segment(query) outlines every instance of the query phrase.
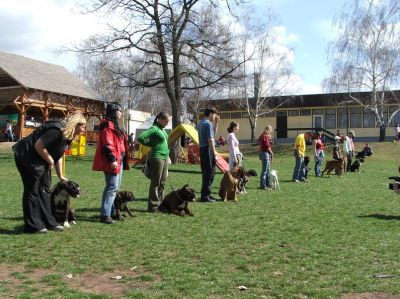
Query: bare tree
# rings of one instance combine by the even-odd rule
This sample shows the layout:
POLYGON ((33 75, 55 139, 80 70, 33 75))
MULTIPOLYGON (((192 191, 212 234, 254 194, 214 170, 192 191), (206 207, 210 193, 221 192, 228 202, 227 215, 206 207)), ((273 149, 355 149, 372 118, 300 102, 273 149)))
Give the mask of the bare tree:
POLYGON ((356 103, 374 114, 377 122, 380 127, 380 141, 384 140, 386 127, 400 110, 400 106, 387 117, 385 111, 389 102, 399 102, 395 92, 390 91, 399 85, 400 63, 400 53, 399 49, 400 39, 399 25, 400 19, 400 2, 396 0, 354 0, 345 5, 341 14, 334 20, 334 24, 339 30, 339 37, 331 44, 328 55, 328 59, 331 66, 330 77, 324 81, 324 86, 332 91, 349 92, 349 97, 342 103, 356 103), (360 96, 356 93, 366 91, 371 93, 366 96, 360 96))
MULTIPOLYGON (((129 58, 134 55, 140 55, 141 60, 136 60, 133 73, 131 66, 112 70, 117 76, 128 79, 129 87, 149 88, 162 86, 165 90, 171 104, 172 116, 172 123, 174 127, 180 123, 182 110, 182 90, 192 90, 209 86, 219 82, 233 72, 240 65, 233 63, 232 59, 235 55, 230 32, 217 15, 219 3, 224 3, 229 6, 229 0, 224 1, 202 0, 179 0, 175 1, 161 0, 92 0, 89 12, 102 12, 111 19, 115 16, 117 21, 110 25, 110 30, 108 34, 94 36, 87 41, 84 46, 76 50, 88 54, 99 54, 117 52, 129 58), (198 59, 199 55, 206 55, 213 59, 215 63, 204 65, 198 59), (150 68, 158 71, 151 73, 145 71, 150 68), (147 76, 137 76, 141 72, 146 72, 147 76), (194 72, 199 68, 203 70, 201 74, 194 72)), ((176 158, 177 148, 171 158, 176 158)), ((231 3, 238 3, 242 0, 236 0, 231 3)))
POLYGON ((239 35, 238 41, 241 49, 241 60, 246 62, 239 68, 240 79, 233 83, 231 94, 238 99, 238 104, 240 108, 245 110, 250 124, 251 132, 251 141, 255 143, 255 133, 257 126, 257 119, 264 114, 271 112, 279 107, 289 101, 290 97, 278 103, 272 101, 273 97, 295 92, 293 87, 296 85, 291 84, 293 73, 291 63, 288 58, 288 54, 293 50, 287 48, 283 51, 277 48, 274 32, 277 24, 277 19, 271 10, 264 14, 261 22, 255 18, 254 7, 248 6, 242 10, 241 17, 241 25, 242 31, 239 35))

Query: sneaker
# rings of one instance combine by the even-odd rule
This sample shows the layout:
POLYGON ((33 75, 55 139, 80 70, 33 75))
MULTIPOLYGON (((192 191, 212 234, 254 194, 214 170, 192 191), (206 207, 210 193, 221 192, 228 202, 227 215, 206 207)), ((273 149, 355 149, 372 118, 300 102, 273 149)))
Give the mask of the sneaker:
POLYGON ((58 225, 50 229, 53 231, 59 232, 64 231, 64 227, 60 225, 58 225))
POLYGON ((201 202, 205 202, 212 203, 216 201, 217 200, 210 198, 212 197, 208 197, 200 200, 201 202))
POLYGON ((209 198, 212 200, 217 201, 217 198, 214 198, 214 197, 210 195, 209 198))
POLYGON ((299 183, 300 181, 296 179, 294 179, 293 182, 295 183, 299 183))
POLYGON ((303 182, 308 182, 308 180, 304 178, 299 181, 303 182))
POLYGON ((45 228, 39 230, 35 233, 39 234, 43 234, 47 233, 48 230, 45 228))
POLYGON ((106 224, 114 224, 115 222, 111 217, 103 215, 101 215, 100 218, 100 222, 106 224))

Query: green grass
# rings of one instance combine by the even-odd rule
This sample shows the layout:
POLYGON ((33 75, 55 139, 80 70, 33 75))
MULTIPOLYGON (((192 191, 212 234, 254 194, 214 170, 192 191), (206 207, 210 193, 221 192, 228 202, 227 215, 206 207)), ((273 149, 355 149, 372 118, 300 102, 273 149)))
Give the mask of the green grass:
MULTIPOLYGON (((311 174, 309 183, 294 184, 290 182, 294 161, 290 147, 282 145, 274 147, 275 157, 272 167, 279 172, 281 191, 257 190, 258 178, 250 181, 247 195, 241 195, 237 204, 218 202, 214 204, 194 203, 190 206, 196 217, 179 217, 171 215, 146 213, 146 196, 149 182, 137 167, 124 173, 122 190, 132 190, 139 200, 130 204, 136 217, 114 225, 105 225, 98 222, 99 209, 104 182, 103 173, 91 171, 93 149, 89 147, 87 156, 79 160, 67 159, 67 177, 80 183, 82 191, 81 198, 72 202, 78 213, 78 224, 65 232, 34 235, 22 233, 22 184, 9 149, 0 151, 0 264, 22 265, 27 269, 45 269, 49 273, 36 283, 48 285, 45 291, 38 290, 33 282, 29 280, 29 272, 11 274, 15 278, 26 282, 19 293, 21 298, 108 298, 107 291, 97 296, 77 290, 65 283, 64 274, 82 275, 93 273, 97 275, 122 269, 128 270, 134 266, 138 266, 136 275, 124 278, 120 283, 131 283, 137 287, 128 288, 122 295, 127 298, 243 298, 339 298, 343 293, 376 291, 400 294, 400 277, 381 279, 373 278, 374 274, 400 274, 399 245, 400 233, 400 197, 388 189, 388 176, 397 175, 400 153, 400 144, 372 144, 375 154, 362 165, 360 173, 350 173, 339 179, 333 175, 329 178, 316 178, 311 174), (242 284, 249 289, 241 292, 236 288, 242 284)), ((167 192, 188 182, 195 190, 200 191, 201 171, 198 165, 171 165, 167 192)), ((260 171, 261 165, 256 154, 257 146, 242 146, 246 153, 245 166, 260 171)), ((0 296, 5 297, 16 292, 9 284, 0 283, 0 296)), ((212 187, 216 197, 222 175, 218 173, 212 187)))

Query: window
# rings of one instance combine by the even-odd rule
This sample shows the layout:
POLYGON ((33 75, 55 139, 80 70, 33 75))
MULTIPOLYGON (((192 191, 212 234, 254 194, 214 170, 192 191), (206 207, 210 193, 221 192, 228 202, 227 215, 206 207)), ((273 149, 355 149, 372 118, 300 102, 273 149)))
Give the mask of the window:
POLYGON ((312 109, 312 114, 315 115, 323 115, 323 109, 312 109))
POLYGON ((288 116, 299 116, 299 110, 288 110, 288 116))
POLYGON ((230 113, 220 113, 219 115, 221 119, 230 119, 230 113))
POLYGON ((375 127, 375 117, 374 113, 373 113, 369 111, 364 111, 363 120, 363 127, 366 128, 371 128, 375 127))
POLYGON ((242 113, 240 112, 234 112, 232 113, 231 114, 231 119, 235 119, 242 118, 242 113))
MULTIPOLYGON (((400 123, 400 112, 396 113, 392 119, 391 124, 390 122, 390 126, 397 126, 398 123, 400 123)), ((396 111, 399 107, 400 106, 391 106, 390 105, 389 110, 390 115, 396 111)))
POLYGON ((338 128, 347 128, 348 119, 347 114, 347 108, 339 108, 338 111, 338 128))
POLYGON ((249 117, 249 113, 245 112, 242 113, 242 118, 248 118, 249 117))
POLYGON ((301 110, 300 111, 300 115, 303 116, 307 116, 311 115, 311 109, 303 109, 301 110))
POLYGON ((266 112, 261 116, 264 117, 275 117, 276 115, 275 111, 268 111, 270 112, 266 112))
POLYGON ((325 128, 328 129, 335 129, 336 127, 336 109, 332 108, 330 109, 325 109, 325 128))
POLYGON ((277 111, 276 114, 276 116, 287 116, 287 111, 285 110, 280 110, 282 111, 277 111))
POLYGON ((362 126, 362 108, 360 107, 351 107, 350 110, 350 127, 355 128, 361 128, 362 126))

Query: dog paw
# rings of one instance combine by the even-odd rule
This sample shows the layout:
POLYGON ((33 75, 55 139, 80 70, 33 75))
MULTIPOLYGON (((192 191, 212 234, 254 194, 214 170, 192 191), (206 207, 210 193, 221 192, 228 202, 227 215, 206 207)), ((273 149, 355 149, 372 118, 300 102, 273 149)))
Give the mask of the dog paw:
POLYGON ((64 228, 70 228, 70 226, 69 222, 65 221, 67 222, 64 222, 64 228))

